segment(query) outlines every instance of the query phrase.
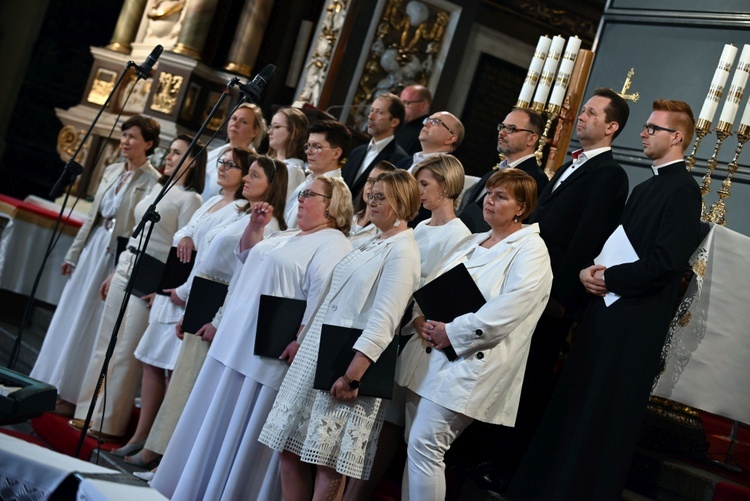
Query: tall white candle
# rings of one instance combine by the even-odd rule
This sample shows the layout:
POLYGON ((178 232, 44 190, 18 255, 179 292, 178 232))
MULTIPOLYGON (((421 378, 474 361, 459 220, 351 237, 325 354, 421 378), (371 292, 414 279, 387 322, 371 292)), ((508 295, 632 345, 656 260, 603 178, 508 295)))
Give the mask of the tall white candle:
POLYGON ((707 95, 700 113, 699 118, 711 123, 719 104, 737 52, 737 48, 730 44, 724 46, 719 63, 715 72, 707 95))
POLYGON ((552 41, 539 81, 532 103, 532 107, 540 106, 544 106, 555 78, 558 65, 565 43, 565 39, 559 36, 555 36, 552 41))
POLYGON ((561 106, 564 98, 581 44, 581 41, 576 35, 568 40, 565 50, 555 82, 549 102, 549 106, 561 106))
POLYGON ((546 35, 540 37, 531 62, 521 91, 518 98, 517 106, 524 107, 528 107, 538 82, 539 76, 548 53, 552 40, 546 35))
POLYGON ((720 122, 724 122, 729 124, 733 124, 741 102, 750 72, 750 45, 745 44, 735 70, 720 117, 720 122))

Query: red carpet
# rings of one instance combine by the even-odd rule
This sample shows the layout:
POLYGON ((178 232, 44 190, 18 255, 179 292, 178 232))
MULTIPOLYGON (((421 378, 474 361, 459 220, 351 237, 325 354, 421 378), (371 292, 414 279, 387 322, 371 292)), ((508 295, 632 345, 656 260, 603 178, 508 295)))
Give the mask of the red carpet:
MULTIPOLYGON (((49 444, 49 447, 56 451, 73 457, 77 448, 80 436, 80 432, 74 429, 68 425, 69 418, 51 413, 46 413, 42 416, 30 421, 35 432, 41 439, 49 444)), ((97 448, 98 442, 95 438, 88 436, 84 439, 84 443, 81 452, 80 459, 87 460, 93 450, 97 448)), ((107 451, 120 447, 125 444, 126 440, 115 442, 102 442, 101 449, 107 451)), ((128 429, 128 433, 132 433, 137 422, 138 414, 136 411, 131 421, 131 426, 132 430, 128 429)))

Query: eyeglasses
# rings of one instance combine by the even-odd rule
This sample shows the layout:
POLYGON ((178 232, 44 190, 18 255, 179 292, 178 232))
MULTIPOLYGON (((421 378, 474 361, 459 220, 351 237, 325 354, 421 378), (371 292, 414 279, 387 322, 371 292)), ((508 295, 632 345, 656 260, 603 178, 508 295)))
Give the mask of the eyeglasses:
POLYGON ((327 195, 318 193, 311 190, 310 189, 306 189, 299 192, 298 191, 297 198, 300 199, 308 199, 314 196, 319 196, 321 197, 330 199, 332 197, 327 195))
POLYGON ((385 203, 386 199, 385 195, 382 193, 368 193, 366 196, 368 203, 370 203, 376 205, 381 205, 385 203))
POLYGON ((657 131, 667 131, 671 133, 679 132, 677 130, 671 129, 664 127, 652 124, 645 124, 642 129, 642 130, 646 130, 650 136, 654 135, 657 131))
POLYGON ((329 146, 325 146, 321 144, 317 143, 306 143, 303 145, 304 151, 306 151, 310 150, 317 153, 324 149, 333 149, 333 147, 329 146))
POLYGON ((223 171, 227 171, 231 169, 242 169, 238 165, 233 162, 229 160, 225 160, 221 158, 220 157, 217 161, 217 167, 218 169, 223 171))
POLYGON ((423 125, 427 125, 428 124, 431 126, 440 125, 446 129, 451 135, 455 135, 453 131, 440 119, 438 118, 428 117, 423 120, 423 125))
POLYGON ((516 132, 522 131, 526 132, 535 133, 534 131, 528 129, 518 128, 514 125, 506 125, 503 123, 498 123, 497 128, 498 132, 504 131, 507 134, 512 134, 516 132))

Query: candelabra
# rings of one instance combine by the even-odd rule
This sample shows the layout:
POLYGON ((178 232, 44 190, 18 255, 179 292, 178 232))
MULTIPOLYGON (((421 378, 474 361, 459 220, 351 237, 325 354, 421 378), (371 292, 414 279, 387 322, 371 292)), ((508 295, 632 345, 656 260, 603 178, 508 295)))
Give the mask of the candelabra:
POLYGON ((704 137, 710 133, 711 122, 704 119, 698 119, 695 126, 695 132, 696 138, 694 142, 693 148, 690 154, 685 160, 688 171, 691 171, 695 164, 697 151, 704 137))
POLYGON ((738 142, 733 158, 727 167, 728 173, 722 184, 721 188, 717 192, 720 199, 712 205, 708 213, 705 217, 706 221, 725 226, 727 210, 726 209, 725 200, 731 196, 731 190, 732 178, 738 169, 738 161, 745 143, 750 139, 750 125, 740 125, 736 133, 738 142))
POLYGON ((712 156, 707 163, 708 172, 703 176, 701 185, 702 203, 701 211, 703 220, 706 221, 708 215, 706 209, 705 197, 710 191, 710 186, 712 181, 711 177, 717 165, 717 158, 723 142, 725 139, 731 135, 731 125, 732 124, 720 121, 715 130, 716 131, 717 139, 712 156))
MULTIPOLYGON (((546 122, 544 130, 541 137, 540 136, 537 149, 534 154, 537 164, 541 167, 543 155, 543 150, 547 143, 550 129, 553 122, 558 116, 562 106, 550 103, 547 108, 547 114, 548 118, 546 122)), ((540 109, 535 111, 541 111, 540 109)))

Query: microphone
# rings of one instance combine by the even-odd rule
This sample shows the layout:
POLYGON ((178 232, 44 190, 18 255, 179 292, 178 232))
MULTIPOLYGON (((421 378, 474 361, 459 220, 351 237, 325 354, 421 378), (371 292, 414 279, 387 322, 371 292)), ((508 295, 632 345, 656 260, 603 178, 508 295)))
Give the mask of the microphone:
POLYGON ((248 101, 257 103, 260 99, 261 94, 270 79, 276 68, 273 64, 268 64, 255 76, 251 82, 239 86, 239 91, 246 97, 248 101))
POLYGON ((147 57, 145 61, 140 65, 136 65, 133 63, 136 73, 140 78, 147 79, 153 76, 153 67, 157 62, 159 58, 163 51, 163 45, 157 45, 147 57))

